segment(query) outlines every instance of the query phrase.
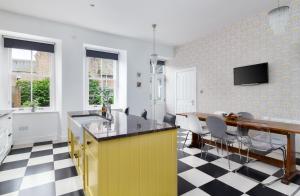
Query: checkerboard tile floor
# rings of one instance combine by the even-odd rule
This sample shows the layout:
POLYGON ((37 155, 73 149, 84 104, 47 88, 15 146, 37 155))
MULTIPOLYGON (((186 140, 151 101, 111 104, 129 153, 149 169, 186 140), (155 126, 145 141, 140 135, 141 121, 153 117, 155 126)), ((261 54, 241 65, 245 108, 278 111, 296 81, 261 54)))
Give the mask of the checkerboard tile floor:
MULTIPOLYGON (((182 148, 187 131, 180 129, 178 132, 178 195, 183 196, 207 196, 205 195, 220 196, 250 195, 257 196, 277 196, 293 195, 300 196, 300 179, 296 179, 288 185, 284 185, 279 181, 267 187, 262 186, 261 182, 267 182, 277 178, 281 175, 280 169, 257 161, 249 164, 235 173, 234 170, 241 167, 245 161, 244 157, 241 161, 237 154, 230 154, 231 166, 231 170, 228 170, 227 153, 224 149, 223 155, 219 150, 219 155, 214 147, 208 146, 209 152, 206 158, 201 155, 201 150, 196 148, 182 148)), ((24 196, 56 196, 60 195, 69 196, 79 196, 84 195, 82 188, 82 183, 77 173, 73 163, 68 153, 67 142, 57 143, 49 141, 24 146, 14 147, 3 163, 0 167, 0 195, 11 196, 15 196, 19 195, 24 196)), ((189 137, 187 144, 192 140, 189 137)))

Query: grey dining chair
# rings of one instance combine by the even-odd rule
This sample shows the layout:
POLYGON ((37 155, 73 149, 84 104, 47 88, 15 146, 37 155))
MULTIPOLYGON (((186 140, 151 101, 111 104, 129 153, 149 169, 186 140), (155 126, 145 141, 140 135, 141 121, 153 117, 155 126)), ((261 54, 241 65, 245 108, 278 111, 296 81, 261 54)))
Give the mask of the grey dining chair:
POLYGON ((171 113, 167 113, 164 115, 163 122, 173 125, 175 125, 176 119, 176 115, 170 114, 171 113))
MULTIPOLYGON (((203 137, 211 133, 207 130, 203 129, 202 125, 200 121, 197 117, 198 116, 193 115, 189 115, 187 116, 188 124, 188 128, 189 130, 186 137, 184 142, 183 147, 184 148, 189 134, 190 132, 194 133, 198 135, 198 141, 201 141, 201 147, 199 143, 199 145, 201 152, 201 157, 202 155, 203 149, 205 150, 204 146, 204 142, 203 137)), ((207 149, 206 152, 205 159, 207 155, 207 149)))
MULTIPOLYGON (((242 126, 238 124, 237 129, 234 131, 227 131, 226 133, 232 136, 235 136, 239 146, 238 147, 239 152, 240 160, 242 159, 241 153, 241 149, 242 149, 244 144, 248 142, 248 133, 249 129, 242 126)), ((237 112, 238 118, 238 120, 250 120, 254 119, 254 115, 248 112, 239 112, 238 114, 237 112)))
POLYGON ((283 175, 279 178, 267 183, 262 184, 265 185, 269 185, 281 179, 285 174, 286 151, 285 145, 284 143, 280 143, 277 141, 276 143, 272 142, 272 135, 268 126, 264 125, 260 125, 257 129, 258 130, 254 130, 250 129, 248 133, 248 142, 244 144, 246 144, 248 148, 247 153, 247 164, 249 161, 249 152, 251 152, 265 156, 266 155, 274 151, 279 150, 282 152, 282 158, 283 164, 282 168, 283 172, 283 175))
POLYGON ((223 142, 226 146, 228 162, 229 170, 230 168, 230 164, 229 151, 228 147, 236 141, 236 137, 234 136, 229 135, 225 132, 227 132, 227 126, 222 118, 221 118, 217 116, 208 116, 206 120, 207 126, 211 134, 211 137, 215 139, 215 144, 218 151, 217 142, 217 141, 221 143, 221 147, 223 144, 223 142))

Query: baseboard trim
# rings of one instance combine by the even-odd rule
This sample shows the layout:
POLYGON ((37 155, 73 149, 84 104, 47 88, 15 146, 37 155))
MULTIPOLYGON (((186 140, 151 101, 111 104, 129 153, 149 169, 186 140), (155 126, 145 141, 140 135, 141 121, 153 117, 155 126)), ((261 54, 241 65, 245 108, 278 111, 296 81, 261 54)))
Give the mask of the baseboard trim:
POLYGON ((49 141, 54 141, 58 139, 57 135, 51 135, 49 136, 39 136, 24 138, 14 138, 13 143, 13 145, 19 145, 30 144, 38 142, 49 141))

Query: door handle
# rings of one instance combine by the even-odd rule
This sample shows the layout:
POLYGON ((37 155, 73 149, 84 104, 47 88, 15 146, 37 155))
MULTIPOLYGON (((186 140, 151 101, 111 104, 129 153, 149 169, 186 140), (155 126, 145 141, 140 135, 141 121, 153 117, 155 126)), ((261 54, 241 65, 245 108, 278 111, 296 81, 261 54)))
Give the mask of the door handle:
POLYGON ((85 142, 88 144, 86 145, 90 145, 92 142, 90 141, 85 142))

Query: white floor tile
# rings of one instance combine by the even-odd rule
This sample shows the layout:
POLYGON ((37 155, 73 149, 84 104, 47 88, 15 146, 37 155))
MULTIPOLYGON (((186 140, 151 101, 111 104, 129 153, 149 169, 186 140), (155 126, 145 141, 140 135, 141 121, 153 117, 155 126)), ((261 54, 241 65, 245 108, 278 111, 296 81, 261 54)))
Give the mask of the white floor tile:
POLYGON ((192 169, 185 172, 180 173, 179 176, 183 178, 195 186, 198 187, 207 183, 213 180, 214 180, 214 178, 197 169, 192 169))
POLYGON ((195 189, 190 191, 180 196, 210 196, 210 195, 198 188, 195 189))
POLYGON ((54 148, 53 150, 53 154, 58 154, 68 152, 69 150, 68 146, 64 147, 58 148, 54 148))
POLYGON ((207 163, 208 162, 195 156, 190 156, 186 157, 179 160, 193 167, 197 167, 203 165, 207 163))
POLYGON ((208 152, 215 155, 220 157, 224 157, 227 156, 227 152, 224 148, 223 150, 223 154, 222 151, 219 147, 219 151, 218 152, 216 148, 212 148, 214 149, 210 149, 208 152))
POLYGON ((193 155, 201 153, 201 150, 197 148, 184 148, 183 151, 191 155, 193 155))
POLYGON ((248 191, 257 185, 258 185, 258 183, 254 181, 239 174, 233 173, 231 172, 227 174, 222 176, 219 178, 217 179, 224 183, 230 186, 235 188, 236 189, 241 191, 242 192, 246 192, 248 191))
POLYGON ((18 149, 22 148, 33 147, 33 144, 24 144, 20 145, 13 145, 13 148, 11 149, 18 149))
POLYGON ((223 158, 219 158, 221 159, 218 159, 212 162, 211 163, 218 166, 230 171, 232 171, 237 169, 242 166, 240 165, 242 164, 239 164, 233 161, 230 161, 230 168, 229 170, 228 159, 223 158))
POLYGON ((247 164, 246 165, 246 166, 252 168, 256 170, 261 171, 267 174, 272 175, 277 172, 280 168, 274 166, 258 161, 253 161, 255 162, 251 162, 247 164))
POLYGON ((19 195, 19 191, 15 191, 17 192, 13 192, 6 194, 0 196, 18 196, 19 195))
POLYGON ((61 180, 55 182, 56 186, 56 195, 62 195, 67 193, 76 191, 82 189, 83 186, 82 185, 81 178, 78 176, 74 177, 68 178, 61 180))
POLYGON ((54 164, 54 168, 55 170, 64 168, 74 166, 74 164, 72 160, 70 159, 62 159, 64 160, 55 161, 54 164))
POLYGON ((55 178, 54 171, 48 171, 50 172, 45 172, 33 175, 27 176, 24 177, 21 186, 20 190, 28 188, 45 184, 56 181, 55 180, 55 178))
POLYGON ((53 148, 53 145, 52 144, 48 144, 48 145, 35 146, 32 148, 32 152, 40 151, 44 150, 48 150, 53 148))
POLYGON ((50 162, 53 162, 53 155, 49 155, 47 156, 43 156, 29 159, 28 164, 28 166, 36 165, 50 162))
POLYGON ((14 179, 20 178, 24 176, 25 175, 26 167, 21 167, 23 168, 14 169, 3 171, 0 172, 0 182, 1 182, 14 179))
MULTIPOLYGON (((270 185, 268 185, 268 187, 284 194, 288 195, 292 195, 299 187, 299 185, 292 183, 291 183, 288 185, 281 183, 280 179, 279 181, 276 182, 270 185)), ((270 176, 270 177, 266 179, 263 183, 267 183, 272 181, 276 179, 276 177, 272 176, 270 176)))
POLYGON ((24 153, 20 154, 10 155, 5 158, 3 162, 5 163, 10 162, 22 160, 27 159, 29 159, 31 153, 24 153))

